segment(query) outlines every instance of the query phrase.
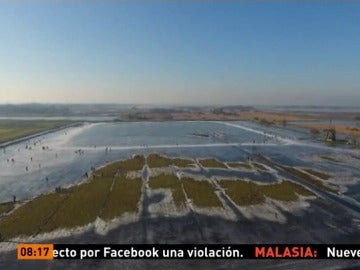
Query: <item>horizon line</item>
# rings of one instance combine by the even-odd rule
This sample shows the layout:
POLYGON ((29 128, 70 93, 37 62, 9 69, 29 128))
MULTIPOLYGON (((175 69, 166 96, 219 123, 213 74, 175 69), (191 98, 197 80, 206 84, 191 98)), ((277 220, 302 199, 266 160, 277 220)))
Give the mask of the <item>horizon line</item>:
POLYGON ((201 104, 172 103, 129 103, 123 102, 125 103, 111 102, 3 102, 5 103, 0 102, 0 106, 11 106, 34 105, 109 105, 115 105, 120 106, 118 105, 135 106, 168 106, 191 107, 234 107, 238 106, 247 107, 299 107, 303 108, 320 107, 345 108, 360 108, 360 105, 336 105, 328 104, 330 105, 310 104, 296 105, 291 103, 287 104, 277 104, 273 105, 259 104, 201 104))

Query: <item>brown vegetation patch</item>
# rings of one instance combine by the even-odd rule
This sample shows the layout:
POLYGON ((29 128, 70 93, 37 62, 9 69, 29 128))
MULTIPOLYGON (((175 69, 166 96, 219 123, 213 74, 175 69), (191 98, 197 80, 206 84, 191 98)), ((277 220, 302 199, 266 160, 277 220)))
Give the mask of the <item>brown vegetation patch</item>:
POLYGON ((48 220, 68 195, 53 193, 52 194, 42 195, 23 205, 18 208, 11 214, 0 219, 0 233, 3 238, 8 239, 13 237, 22 235, 29 236, 38 233, 46 223, 48 220))
POLYGON ((150 168, 163 167, 167 167, 173 164, 173 163, 172 159, 167 157, 156 154, 150 154, 147 158, 147 163, 150 168))
POLYGON ((222 205, 219 199, 215 193, 213 192, 215 191, 213 186, 207 181, 197 181, 193 179, 189 178, 183 178, 182 180, 183 186, 188 198, 191 199, 194 204, 199 207, 222 207, 222 205))
POLYGON ((44 228, 45 231, 51 231, 60 228, 70 228, 85 225, 94 221, 100 213, 110 189, 113 179, 109 177, 96 179, 73 188, 71 193, 64 202, 60 210, 56 212, 53 217, 44 228))
POLYGON ((309 196, 314 195, 314 194, 302 186, 289 181, 282 181, 278 183, 263 185, 257 184, 252 182, 248 182, 240 180, 223 180, 218 182, 220 186, 224 188, 226 193, 237 205, 243 206, 264 203, 266 197, 281 201, 295 201, 298 199, 298 195, 309 196))
POLYGON ((138 212, 139 208, 139 202, 141 197, 142 179, 140 178, 131 179, 121 178, 116 178, 114 184, 113 188, 105 204, 101 217, 105 220, 110 220, 114 218, 119 217, 126 213, 134 213, 138 212))
POLYGON ((259 163, 253 162, 252 165, 257 169, 261 171, 267 171, 267 168, 263 165, 259 163))
POLYGON ((180 158, 174 158, 172 159, 173 165, 174 165, 178 167, 184 167, 182 168, 189 167, 194 167, 194 163, 193 160, 186 159, 180 158))
POLYGON ((322 181, 315 178, 311 176, 304 172, 300 171, 300 170, 293 167, 289 167, 283 166, 284 169, 291 174, 292 174, 306 181, 323 190, 335 193, 337 193, 337 191, 335 188, 326 186, 322 181))
POLYGON ((236 168, 243 169, 251 170, 253 169, 251 165, 249 163, 237 162, 227 162, 227 165, 232 168, 236 168))
POLYGON ((157 176, 149 178, 149 187, 152 189, 170 189, 172 193, 173 200, 176 206, 180 208, 184 208, 185 206, 185 196, 183 192, 180 180, 174 175, 168 175, 162 174, 157 176))
POLYGON ((0 203, 0 217, 3 214, 5 214, 9 212, 13 209, 14 209, 15 204, 12 202, 6 202, 4 203, 0 203))
POLYGON ((323 172, 317 171, 319 170, 309 169, 303 169, 310 174, 314 175, 324 180, 328 180, 331 176, 330 174, 323 172))
POLYGON ((209 158, 207 159, 200 159, 198 160, 200 164, 204 167, 215 168, 227 168, 225 164, 213 158, 209 158))

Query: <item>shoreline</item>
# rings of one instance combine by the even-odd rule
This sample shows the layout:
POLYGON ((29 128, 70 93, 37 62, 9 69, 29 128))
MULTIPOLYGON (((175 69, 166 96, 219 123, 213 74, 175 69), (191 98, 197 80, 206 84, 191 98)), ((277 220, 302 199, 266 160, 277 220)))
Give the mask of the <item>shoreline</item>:
POLYGON ((71 127, 75 127, 82 124, 82 122, 76 122, 74 123, 66 124, 66 125, 54 128, 49 129, 24 136, 19 138, 13 139, 0 143, 0 148, 5 148, 9 146, 23 142, 37 137, 45 135, 71 127))

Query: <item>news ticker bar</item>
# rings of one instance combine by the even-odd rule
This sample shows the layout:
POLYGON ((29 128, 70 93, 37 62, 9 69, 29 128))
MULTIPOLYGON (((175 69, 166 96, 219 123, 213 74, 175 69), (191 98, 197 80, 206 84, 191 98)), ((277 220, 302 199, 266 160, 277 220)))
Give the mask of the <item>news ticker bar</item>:
POLYGON ((217 244, 204 244, 200 245, 192 244, 134 244, 135 245, 123 244, 25 244, 18 244, 17 253, 18 260, 42 260, 65 259, 171 259, 360 259, 360 244, 344 244, 332 245, 314 244, 310 245, 298 244, 267 244, 263 245, 255 244, 231 244, 227 245, 217 244))

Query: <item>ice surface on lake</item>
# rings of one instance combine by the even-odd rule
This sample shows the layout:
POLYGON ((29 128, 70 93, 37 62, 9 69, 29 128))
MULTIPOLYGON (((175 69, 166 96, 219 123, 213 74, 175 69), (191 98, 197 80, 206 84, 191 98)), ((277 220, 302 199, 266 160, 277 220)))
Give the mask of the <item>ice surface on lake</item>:
MULTIPOLYGON (((87 123, 79 127, 72 127, 41 136, 9 146, 0 150, 0 202, 11 200, 14 194, 19 199, 27 199, 39 194, 53 190, 58 186, 66 186, 81 181, 92 166, 96 167, 115 160, 129 157, 134 154, 145 154, 156 152, 175 156, 204 157, 215 157, 224 161, 245 161, 250 154, 259 152, 278 162, 290 165, 315 167, 324 170, 340 172, 346 172, 348 178, 355 177, 355 190, 359 190, 358 171, 360 160, 356 159, 348 159, 345 164, 333 164, 317 158, 322 155, 334 155, 344 158, 358 154, 352 150, 337 148, 331 148, 314 141, 308 136, 293 130, 260 126, 254 123, 244 122, 218 122, 185 121, 177 122, 87 123)), ((357 192, 351 192, 356 197, 357 192)))

